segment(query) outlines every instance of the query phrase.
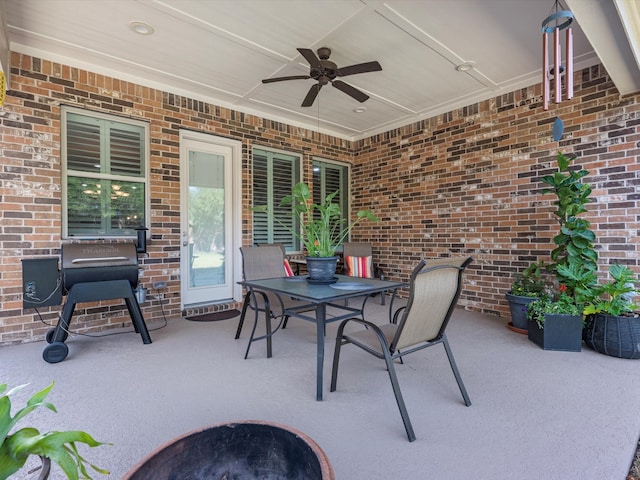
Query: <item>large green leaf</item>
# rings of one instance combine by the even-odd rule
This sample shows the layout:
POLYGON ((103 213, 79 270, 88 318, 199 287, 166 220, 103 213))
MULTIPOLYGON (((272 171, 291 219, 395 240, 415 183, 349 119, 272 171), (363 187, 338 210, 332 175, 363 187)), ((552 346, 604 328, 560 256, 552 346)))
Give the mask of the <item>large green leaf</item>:
POLYGON ((585 249, 590 246, 590 242, 584 238, 580 236, 577 236, 572 238, 572 242, 575 247, 581 250, 585 249))
MULTIPOLYGON (((87 433, 82 431, 49 432, 42 434, 34 427, 26 427, 11 433, 16 423, 38 407, 44 407, 56 412, 55 407, 50 403, 44 401, 54 383, 33 395, 27 402, 25 407, 18 410, 12 418, 10 395, 25 387, 23 385, 6 392, 6 384, 0 384, 0 450, 0 480, 5 480, 22 467, 30 455, 37 455, 49 458, 60 466, 70 480, 79 479, 79 472, 86 478, 92 478, 88 475, 85 465, 89 463, 78 453, 75 442, 87 444, 90 448, 106 444, 97 441, 87 433)), ((92 465, 91 466, 97 473, 109 473, 92 465)))
POLYGON ((571 158, 567 157, 563 154, 559 152, 557 156, 557 161, 559 170, 562 171, 566 171, 571 161, 571 158))

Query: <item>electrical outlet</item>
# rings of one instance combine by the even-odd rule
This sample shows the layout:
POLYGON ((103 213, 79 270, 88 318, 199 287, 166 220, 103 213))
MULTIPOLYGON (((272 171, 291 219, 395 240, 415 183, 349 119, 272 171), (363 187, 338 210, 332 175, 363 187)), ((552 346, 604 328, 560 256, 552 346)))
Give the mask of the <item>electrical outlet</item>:
POLYGON ((35 297, 36 293, 36 282, 34 281, 27 281, 25 287, 25 295, 28 297, 35 297))
POLYGON ((159 281, 157 282, 153 282, 153 288, 157 290, 164 289, 167 287, 167 283, 163 281, 159 281))

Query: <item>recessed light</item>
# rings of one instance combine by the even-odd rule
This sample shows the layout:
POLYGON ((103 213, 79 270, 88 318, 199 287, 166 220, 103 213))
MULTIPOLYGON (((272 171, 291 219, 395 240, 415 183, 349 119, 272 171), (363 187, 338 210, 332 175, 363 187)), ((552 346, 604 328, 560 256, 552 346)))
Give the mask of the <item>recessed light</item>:
POLYGON ((470 62, 465 62, 457 66, 456 65, 456 70, 462 72, 466 72, 471 70, 475 68, 475 62, 468 61, 470 62))
POLYGON ((357 107, 353 109, 354 114, 355 113, 363 113, 368 109, 365 107, 357 107))
POLYGON ((154 30, 152 26, 144 22, 138 21, 133 21, 129 23, 129 28, 134 32, 141 35, 150 35, 154 33, 154 30))

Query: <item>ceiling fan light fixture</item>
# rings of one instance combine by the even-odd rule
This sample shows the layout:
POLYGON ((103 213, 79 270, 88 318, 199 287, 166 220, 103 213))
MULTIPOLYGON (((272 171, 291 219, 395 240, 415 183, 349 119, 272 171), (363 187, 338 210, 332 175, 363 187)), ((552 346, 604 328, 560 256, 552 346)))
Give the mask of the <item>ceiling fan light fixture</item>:
POLYGON ((140 35, 150 35, 154 33, 154 28, 150 25, 144 22, 140 21, 131 21, 129 24, 129 28, 134 32, 140 35))

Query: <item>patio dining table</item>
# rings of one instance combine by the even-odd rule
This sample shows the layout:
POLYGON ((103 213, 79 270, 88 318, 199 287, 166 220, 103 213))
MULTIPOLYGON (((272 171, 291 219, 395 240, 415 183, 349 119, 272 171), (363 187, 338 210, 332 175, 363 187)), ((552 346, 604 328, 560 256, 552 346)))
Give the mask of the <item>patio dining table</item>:
MULTIPOLYGON (((238 282, 247 288, 289 296, 307 302, 307 305, 284 310, 284 315, 297 318, 316 323, 317 341, 317 381, 316 400, 321 401, 323 394, 323 373, 325 338, 325 324, 363 315, 365 301, 358 307, 351 307, 345 302, 338 304, 339 301, 354 297, 367 296, 376 293, 399 289, 406 286, 404 282, 386 281, 370 278, 357 278, 340 275, 336 275, 336 282, 332 284, 316 284, 309 282, 306 276, 284 277, 238 282), (341 313, 327 317, 327 305, 338 309, 341 313), (309 314, 309 304, 315 305, 315 317, 309 314)), ((390 314, 394 303, 390 302, 389 308, 390 314)))

